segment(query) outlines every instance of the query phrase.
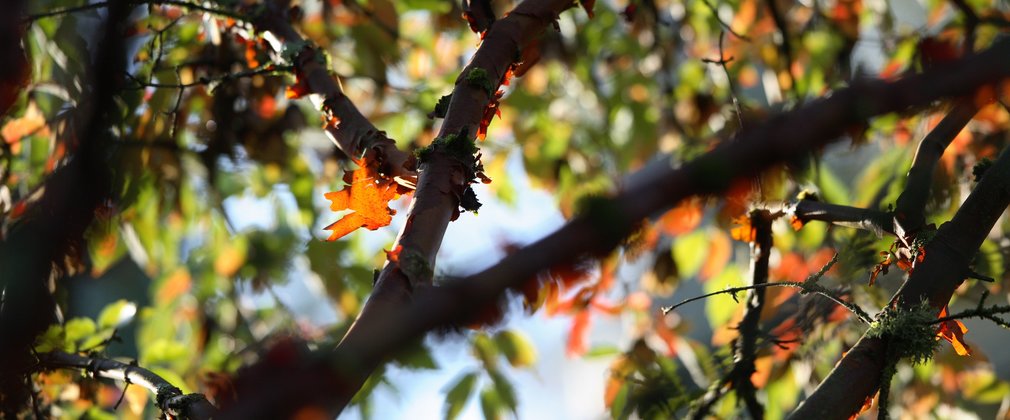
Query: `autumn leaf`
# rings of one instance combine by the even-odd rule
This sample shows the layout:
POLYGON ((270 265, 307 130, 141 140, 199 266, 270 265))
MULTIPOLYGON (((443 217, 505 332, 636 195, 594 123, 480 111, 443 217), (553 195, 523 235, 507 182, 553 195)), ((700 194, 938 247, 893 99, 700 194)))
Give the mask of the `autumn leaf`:
POLYGON ((331 231, 328 241, 334 241, 361 227, 373 230, 389 225, 395 212, 388 207, 388 202, 409 191, 409 190, 392 180, 380 176, 375 168, 363 160, 355 160, 360 168, 344 176, 348 185, 340 191, 326 193, 324 196, 331 201, 330 209, 334 211, 351 210, 353 211, 323 229, 331 231))
POLYGON ((693 198, 683 201, 677 206, 663 214, 658 221, 658 225, 663 232, 668 235, 677 235, 687 233, 693 231, 701 222, 703 217, 701 205, 698 199, 693 198))
MULTIPOLYGON (((959 320, 954 319, 942 322, 937 332, 937 340, 942 338, 950 342, 956 353, 961 356, 966 356, 971 354, 971 349, 964 340, 964 334, 968 332, 967 327, 959 320)), ((948 308, 945 306, 941 311, 937 318, 943 318, 948 316, 948 308)))
POLYGON ((588 346, 587 342, 590 323, 590 311, 586 310, 581 310, 574 316, 566 348, 566 354, 570 357, 578 356, 584 354, 588 346))
POLYGON ((586 12, 589 17, 589 18, 593 18, 594 14, 593 10, 595 3, 596 0, 579 0, 579 2, 586 12))
POLYGON ((744 242, 753 242, 756 238, 756 229, 751 224, 750 217, 745 215, 733 219, 733 224, 739 225, 731 229, 731 235, 733 239, 744 242))

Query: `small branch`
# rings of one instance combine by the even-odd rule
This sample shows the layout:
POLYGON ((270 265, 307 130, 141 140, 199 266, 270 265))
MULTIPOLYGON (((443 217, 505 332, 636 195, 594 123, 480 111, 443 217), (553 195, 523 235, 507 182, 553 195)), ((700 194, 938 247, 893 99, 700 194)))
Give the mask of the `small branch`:
POLYGON ((789 77, 791 84, 790 90, 798 101, 802 99, 797 90, 797 81, 795 76, 792 71, 793 55, 789 32, 787 29, 787 24, 777 3, 777 0, 767 0, 767 4, 774 23, 782 38, 782 43, 778 46, 784 57, 785 65, 785 70, 789 77))
POLYGON ((725 57, 724 50, 724 40, 726 31, 720 31, 719 42, 719 60, 706 59, 702 59, 702 62, 719 65, 722 69, 727 79, 729 92, 739 126, 738 129, 742 130, 744 126, 743 123, 741 106, 736 94, 736 90, 727 66, 734 58, 732 57, 725 57))
MULTIPOLYGON (((249 17, 240 13, 222 9, 211 8, 199 3, 179 0, 126 0, 126 3, 133 5, 163 5, 174 6, 190 10, 194 10, 231 18, 238 20, 245 20, 249 17)), ((107 8, 113 2, 107 1, 102 1, 78 6, 68 7, 51 11, 27 15, 22 21, 25 23, 31 23, 37 20, 74 13, 91 10, 107 8)))
POLYGON ((166 414, 188 419, 210 419, 216 415, 217 409, 201 394, 183 394, 180 389, 156 374, 144 368, 109 359, 95 358, 55 351, 38 355, 40 365, 47 369, 79 369, 98 377, 108 378, 143 387, 156 396, 156 404, 166 414))
MULTIPOLYGON (((959 209, 952 220, 942 225, 925 247, 926 258, 918 265, 892 299, 893 305, 911 309, 925 300, 938 312, 947 305, 955 290, 965 279, 970 258, 979 248, 987 235, 1010 203, 1010 149, 1004 151, 986 172, 975 188, 959 209)), ((873 396, 881 386, 881 373, 887 361, 887 346, 884 340, 865 335, 849 350, 838 364, 817 388, 789 417, 799 419, 845 416, 858 411, 866 399, 873 396)))
POLYGON ((930 324, 938 324, 953 320, 976 318, 989 320, 1004 328, 1010 328, 1010 322, 995 315, 1010 313, 1010 305, 994 305, 986 308, 984 304, 989 295, 989 291, 987 289, 980 298, 976 308, 959 312, 948 316, 938 318, 930 324))
POLYGON ((830 290, 818 284, 819 279, 837 262, 837 253, 829 263, 822 268, 819 272, 809 277, 803 282, 782 282, 766 283, 728 288, 687 299, 668 307, 662 308, 663 313, 666 314, 686 304, 724 294, 732 294, 736 300, 736 294, 740 292, 771 287, 786 287, 803 289, 801 293, 806 294, 811 293, 820 295, 825 297, 837 304, 844 307, 859 318, 863 322, 867 324, 872 323, 872 317, 858 306, 852 303, 846 301, 830 290))
POLYGON ((811 200, 800 200, 790 207, 792 214, 803 223, 810 221, 821 221, 849 227, 867 230, 873 232, 879 237, 884 232, 894 235, 893 220, 891 213, 877 210, 840 205, 832 204, 811 200))
POLYGON ((128 86, 123 89, 137 90, 149 87, 156 88, 179 89, 185 89, 200 86, 210 86, 225 82, 262 75, 276 75, 294 71, 294 66, 284 66, 268 65, 259 68, 246 70, 238 72, 211 77, 201 77, 189 83, 180 83, 174 84, 168 83, 146 82, 129 73, 125 73, 126 77, 135 82, 135 86, 128 86))
POLYGON ((950 143, 975 115, 979 109, 971 98, 959 100, 945 117, 940 122, 920 143, 908 173, 906 187, 896 201, 894 216, 896 230, 899 226, 903 235, 907 232, 916 232, 925 225, 925 208, 937 163, 950 143))
POLYGON ((719 15, 718 10, 709 0, 702 0, 703 2, 711 12, 713 16, 716 20, 725 30, 739 39, 750 42, 750 38, 735 31, 730 25, 723 21, 719 15))
MULTIPOLYGON (((739 325, 739 336, 736 342, 733 368, 719 381, 720 386, 714 387, 706 394, 698 408, 690 416, 695 419, 703 419, 707 417, 712 406, 725 394, 722 390, 724 384, 730 384, 734 389, 739 399, 743 401, 751 418, 759 420, 764 418, 764 410, 756 395, 756 389, 751 379, 756 370, 755 363, 757 348, 757 340, 761 333, 759 326, 760 318, 765 302, 764 288, 755 287, 748 290, 744 317, 739 325)), ((771 224, 781 213, 773 214, 767 210, 756 210, 749 213, 750 223, 755 233, 755 241, 751 242, 752 280, 751 286, 759 286, 768 283, 769 258, 773 242, 771 224)))
POLYGON ((417 177, 413 167, 413 156, 397 148, 396 143, 377 128, 364 116, 344 93, 338 80, 328 69, 321 49, 302 37, 290 23, 288 2, 281 0, 269 0, 264 3, 267 9, 252 21, 257 30, 270 32, 282 42, 273 45, 277 53, 283 53, 284 45, 304 45, 292 60, 299 83, 303 83, 308 93, 323 97, 321 113, 325 120, 328 113, 340 121, 334 123, 326 123, 325 132, 344 154, 354 159, 363 158, 370 162, 383 162, 379 172, 395 180, 402 185, 413 188, 417 177))
POLYGON ((968 53, 973 52, 976 36, 976 31, 977 27, 981 21, 977 14, 965 0, 951 0, 951 3, 964 15, 965 21, 965 36, 963 46, 964 51, 968 53))

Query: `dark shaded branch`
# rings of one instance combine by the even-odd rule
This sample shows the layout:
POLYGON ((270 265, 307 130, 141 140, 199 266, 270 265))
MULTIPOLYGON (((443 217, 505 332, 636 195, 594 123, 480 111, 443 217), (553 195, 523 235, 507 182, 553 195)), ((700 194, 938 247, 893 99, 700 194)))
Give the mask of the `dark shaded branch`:
MULTIPOLYGON (((926 257, 915 269, 891 301, 902 308, 911 308, 926 300, 938 312, 947 305, 954 291, 967 276, 969 262, 997 220, 1010 203, 1010 152, 1004 151, 978 184, 951 220, 940 227, 934 237, 925 247, 926 257)), ((798 419, 815 418, 846 418, 860 409, 867 397, 872 397, 879 387, 887 353, 886 343, 882 339, 864 336, 847 353, 827 377, 790 417, 798 419)))
POLYGON ((981 21, 978 15, 965 0, 951 0, 951 3, 964 15, 965 23, 965 35, 963 46, 964 51, 969 52, 973 51, 976 37, 976 30, 978 25, 981 21))
POLYGON ((112 379, 143 387, 155 395, 157 405, 162 411, 170 416, 193 420, 210 419, 216 414, 217 410, 202 394, 183 394, 180 389, 151 371, 141 367, 109 359, 95 358, 61 352, 51 352, 38 355, 40 366, 46 369, 80 369, 94 376, 112 379))
POLYGON ((712 390, 704 396, 701 403, 691 417, 695 419, 703 419, 707 417, 712 407, 724 394, 721 390, 727 383, 733 387, 739 399, 743 401, 751 418, 760 420, 764 418, 764 410, 756 395, 756 389, 751 379, 756 370, 755 363, 757 351, 757 339, 761 334, 759 323, 765 300, 764 285, 768 283, 769 258, 773 241, 771 223, 781 214, 773 214, 767 210, 756 210, 749 213, 750 224, 755 234, 754 240, 751 244, 751 262, 752 288, 747 291, 745 313, 738 327, 739 335, 736 341, 733 367, 722 379, 719 386, 712 390))
POLYGON ((231 18, 238 20, 247 20, 249 16, 234 11, 208 7, 200 3, 180 0, 125 0, 121 2, 103 1, 49 11, 27 15, 23 18, 23 22, 30 23, 40 19, 65 15, 84 11, 108 8, 110 4, 139 5, 149 4, 174 6, 189 10, 194 10, 231 18))
POLYGON ((877 210, 832 204, 811 200, 800 200, 794 204, 790 210, 794 216, 804 223, 811 221, 821 221, 848 227, 863 229, 873 232, 879 237, 883 232, 894 234, 893 219, 890 213, 877 210))
POLYGON ((778 46, 780 51, 783 55, 785 64, 784 69, 787 73, 791 83, 790 90, 795 94, 797 101, 802 99, 797 90, 797 84, 796 77, 793 73, 792 69, 793 59, 793 51, 788 30, 788 25, 778 5, 778 0, 767 0, 767 5, 774 23, 782 38, 782 42, 778 46))
POLYGON ((973 99, 968 98, 956 102, 952 109, 930 133, 926 135, 920 143, 908 173, 905 189, 897 199, 895 207, 895 221, 900 224, 903 232, 915 232, 925 225, 925 208, 931 186, 936 165, 951 142, 973 117, 977 113, 978 109, 973 99))
MULTIPOLYGON (((1000 81, 1010 75, 1010 40, 1000 40, 986 51, 932 70, 895 81, 861 81, 801 108, 774 118, 761 126, 742 133, 736 141, 723 143, 697 159, 676 168, 667 160, 657 161, 640 171, 619 194, 601 203, 602 207, 575 218, 555 232, 511 254, 498 263, 482 272, 442 286, 417 288, 409 299, 388 305, 370 315, 368 334, 361 334, 354 344, 322 353, 318 359, 280 373, 262 392, 247 396, 228 417, 241 418, 312 404, 326 404, 340 388, 340 382, 369 375, 377 360, 384 361, 396 350, 434 329, 448 325, 464 325, 486 306, 502 302, 508 290, 519 290, 543 270, 610 251, 645 218, 655 215, 689 196, 715 194, 727 190, 735 180, 748 179, 777 164, 806 156, 810 152, 838 140, 851 125, 862 124, 870 117, 893 112, 906 112, 942 98, 963 96, 984 85, 1000 81)), ((928 268, 917 268, 915 272, 928 272, 928 268)))
POLYGON ((0 401, 5 414, 14 419, 20 404, 17 387, 25 387, 24 379, 34 366, 31 348, 36 336, 55 320, 55 301, 50 292, 50 282, 60 279, 69 261, 80 261, 82 250, 86 250, 83 235, 94 219, 96 210, 107 203, 114 202, 113 183, 106 146, 113 135, 109 129, 121 117, 114 99, 120 85, 126 64, 123 31, 131 7, 123 3, 112 3, 101 32, 96 35, 94 61, 90 63, 86 75, 86 100, 81 100, 60 140, 68 146, 69 162, 46 177, 41 195, 10 228, 0 247, 0 289, 4 290, 0 310, 0 401))

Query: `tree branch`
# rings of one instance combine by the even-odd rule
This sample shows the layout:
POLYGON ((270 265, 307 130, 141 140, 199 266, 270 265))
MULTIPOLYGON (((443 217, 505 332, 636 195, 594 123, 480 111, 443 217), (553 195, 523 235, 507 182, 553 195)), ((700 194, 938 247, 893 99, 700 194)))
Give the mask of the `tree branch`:
MULTIPOLYGON (((915 269, 893 298, 892 303, 904 308, 912 308, 925 300, 938 312, 947 305, 954 291, 966 277, 971 256, 975 253, 996 221, 1010 203, 1010 149, 1001 154, 951 220, 940 227, 935 236, 925 247, 926 257, 915 269)), ((846 418, 860 409, 867 398, 872 397, 879 387, 886 356, 886 343, 881 339, 864 336, 845 355, 836 367, 809 397, 791 414, 790 418, 846 418)))
POLYGON ((339 120, 334 122, 327 121, 325 128, 327 134, 340 150, 353 159, 363 158, 368 162, 380 163, 379 172, 412 189, 416 179, 412 155, 397 148, 395 142, 378 129, 364 116, 344 93, 339 82, 326 66, 326 60, 319 47, 304 39, 291 25, 288 10, 289 0, 270 0, 265 2, 266 10, 258 14, 252 23, 258 30, 271 32, 280 42, 272 44, 276 51, 281 54, 286 46, 300 46, 292 62, 300 83, 304 84, 308 93, 322 96, 322 110, 325 120, 329 114, 339 120))
POLYGON ((972 98, 966 98, 958 101, 950 111, 932 131, 923 138, 919 145, 908 173, 905 188, 896 201, 895 210, 895 223, 900 223, 901 232, 916 232, 925 225, 925 208, 931 186, 936 165, 951 142, 975 115, 979 109, 972 98))
MULTIPOLYGON (((199 3, 181 0, 126 0, 121 3, 128 5, 163 5, 174 6, 190 10, 194 10, 231 18, 238 20, 245 20, 249 17, 238 12, 222 9, 211 8, 199 3)), ((46 12, 31 14, 24 17, 22 21, 25 23, 31 23, 37 20, 85 11, 107 8, 112 4, 121 2, 104 1, 63 8, 46 12)))
POLYGON ((144 368, 109 359, 95 358, 61 352, 50 352, 38 355, 40 366, 49 369, 80 369, 95 376, 117 380, 143 387, 156 396, 156 404, 165 413, 171 416, 194 420, 209 419, 216 415, 217 409, 201 394, 183 394, 181 390, 156 374, 144 368))
POLYGON ((790 210, 793 215, 803 223, 810 221, 821 221, 843 226, 868 230, 879 236, 884 232, 894 234, 893 218, 890 213, 877 210, 832 204, 811 200, 800 200, 794 204, 790 210))
MULTIPOLYGON (((644 218, 653 216, 691 195, 719 193, 728 189, 734 180, 749 178, 776 164, 803 157, 806 153, 838 140, 849 126, 864 123, 867 118, 891 112, 904 112, 942 98, 963 96, 984 85, 997 82, 1010 76, 1010 40, 1000 40, 986 51, 929 71, 895 81, 861 81, 801 108, 774 118, 766 124, 741 134, 737 141, 723 143, 704 155, 675 169, 669 161, 658 161, 642 170, 624 190, 598 208, 574 219, 554 233, 514 253, 482 272, 442 286, 420 288, 409 298, 371 314, 367 334, 361 334, 352 346, 341 346, 298 368, 283 372, 260 392, 245 396, 228 418, 243 418, 257 414, 290 412, 293 408, 311 404, 333 407, 332 398, 342 380, 366 376, 376 364, 361 361, 385 360, 395 350, 437 327, 462 324, 487 305, 499 303, 507 290, 518 290, 542 270, 612 250, 644 218)), ((926 264, 937 265, 940 259, 925 258, 926 264)), ((920 267, 915 272, 927 272, 930 268, 920 267)))
POLYGON ((767 210, 753 210, 749 216, 751 226, 754 232, 754 239, 751 243, 751 266, 752 288, 747 291, 745 313, 738 327, 739 333, 736 344, 733 367, 719 382, 719 386, 709 391, 703 398, 699 408, 690 416, 695 419, 705 419, 712 407, 724 394, 720 389, 728 384, 733 387, 739 399, 743 400, 751 419, 759 420, 764 418, 764 408, 757 399, 755 387, 751 379, 756 370, 755 364, 757 349, 757 339, 760 334, 759 323, 765 300, 764 285, 768 283, 769 258, 773 241, 771 227, 772 222, 779 214, 773 214, 767 210))

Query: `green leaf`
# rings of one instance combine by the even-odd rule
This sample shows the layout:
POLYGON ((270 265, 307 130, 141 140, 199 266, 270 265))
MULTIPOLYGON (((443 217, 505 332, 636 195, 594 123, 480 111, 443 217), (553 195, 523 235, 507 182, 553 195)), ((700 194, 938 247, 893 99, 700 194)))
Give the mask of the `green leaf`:
POLYGON ((89 318, 77 317, 67 321, 64 327, 66 341, 70 343, 75 343, 88 337, 94 335, 97 330, 95 322, 89 318))
POLYGON ((477 373, 471 372, 461 377, 449 390, 446 394, 446 408, 445 419, 455 419, 463 409, 473 390, 477 377, 477 373))
POLYGON ((488 373, 492 380, 495 389, 501 403, 515 414, 518 403, 514 388, 509 380, 504 375, 497 371, 491 370, 488 373))
POLYGON ((520 332, 511 330, 504 330, 495 335, 494 339, 501 351, 512 366, 518 368, 530 366, 536 362, 537 356, 535 348, 526 336, 520 332))
POLYGON ((682 279, 694 276, 700 269, 706 257, 706 252, 709 248, 707 231, 699 230, 692 233, 680 236, 676 238, 672 249, 673 257, 682 279))
POLYGON ((66 342, 64 328, 60 325, 50 325, 46 331, 37 337, 34 346, 35 351, 42 353, 43 352, 49 352, 55 350, 70 350, 66 348, 68 343, 66 342))
POLYGON ((627 407, 628 397, 630 388, 630 384, 624 383, 619 390, 612 403, 610 409, 610 416, 614 419, 625 419, 629 417, 629 414, 626 409, 627 407))
POLYGON ((497 367, 497 362, 498 350, 494 342, 484 333, 478 333, 473 337, 472 347, 475 357, 482 361, 482 362, 487 369, 492 370, 497 367))
POLYGON ((122 299, 121 299, 106 306, 101 312, 98 318, 98 328, 105 329, 115 328, 130 322, 136 314, 137 305, 122 299))
POLYGON ((485 419, 491 420, 501 418, 502 405, 499 397, 494 387, 487 387, 481 392, 480 396, 481 408, 485 419))
POLYGON ((596 345, 589 349, 583 356, 583 358, 595 358, 611 356, 622 353, 619 347, 612 345, 596 345))
POLYGON ((394 362, 403 367, 410 369, 437 369, 438 367, 431 354, 430 350, 422 344, 419 343, 405 348, 394 358, 394 362))

